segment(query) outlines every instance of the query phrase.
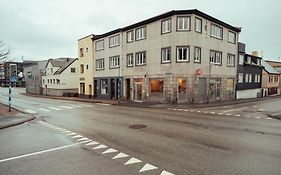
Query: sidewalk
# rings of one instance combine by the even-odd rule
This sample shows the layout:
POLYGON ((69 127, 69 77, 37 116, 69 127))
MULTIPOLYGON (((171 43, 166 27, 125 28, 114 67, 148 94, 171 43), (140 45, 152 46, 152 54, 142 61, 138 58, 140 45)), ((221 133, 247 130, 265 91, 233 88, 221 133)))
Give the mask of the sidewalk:
POLYGON ((7 111, 9 110, 8 106, 1 104, 0 105, 0 129, 8 128, 9 127, 18 125, 32 120, 36 117, 28 115, 27 114, 21 113, 15 109, 12 108, 11 112, 7 111))

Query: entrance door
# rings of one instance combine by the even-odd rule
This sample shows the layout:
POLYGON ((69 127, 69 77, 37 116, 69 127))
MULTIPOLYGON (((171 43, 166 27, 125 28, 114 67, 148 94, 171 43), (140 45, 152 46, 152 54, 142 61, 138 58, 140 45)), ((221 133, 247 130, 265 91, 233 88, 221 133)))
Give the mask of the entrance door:
POLYGON ((45 85, 45 95, 48 95, 47 85, 45 85))
POLYGON ((89 85, 89 98, 92 98, 92 85, 89 85))
POLYGON ((130 100, 131 91, 130 90, 131 86, 130 88, 130 79, 126 79, 126 90, 127 100, 130 100))
POLYGON ((143 100, 142 99, 142 83, 140 82, 135 82, 134 85, 134 100, 139 101, 143 100))
POLYGON ((111 99, 114 99, 115 97, 115 79, 111 79, 111 99))
POLYGON ((199 94, 201 99, 205 99, 206 97, 206 89, 207 83, 206 78, 199 78, 199 94))
POLYGON ((98 83, 97 85, 97 80, 94 80, 94 98, 98 97, 97 96, 97 90, 98 88, 97 87, 98 83))
POLYGON ((83 95, 85 94, 85 83, 80 83, 80 94, 83 95))

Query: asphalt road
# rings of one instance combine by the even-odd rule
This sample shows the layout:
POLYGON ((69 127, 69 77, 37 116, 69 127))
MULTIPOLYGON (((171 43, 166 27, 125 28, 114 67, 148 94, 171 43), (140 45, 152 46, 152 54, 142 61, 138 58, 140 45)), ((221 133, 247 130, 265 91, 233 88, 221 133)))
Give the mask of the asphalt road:
MULTIPOLYGON (((175 174, 179 175, 200 174, 234 175, 239 174, 281 174, 281 124, 279 120, 269 118, 266 114, 272 110, 279 111, 281 99, 261 101, 243 104, 197 109, 171 107, 163 109, 137 108, 112 105, 96 104, 31 97, 19 94, 23 89, 14 89, 13 105, 28 113, 35 115, 37 119, 29 123, 8 129, 0 130, 0 172, 4 174, 95 174, 99 175, 108 174, 139 174, 152 175, 160 174, 164 175, 175 174), (135 129, 143 126, 144 128, 135 129)), ((0 88, 0 102, 6 103, 6 89, 0 88)))

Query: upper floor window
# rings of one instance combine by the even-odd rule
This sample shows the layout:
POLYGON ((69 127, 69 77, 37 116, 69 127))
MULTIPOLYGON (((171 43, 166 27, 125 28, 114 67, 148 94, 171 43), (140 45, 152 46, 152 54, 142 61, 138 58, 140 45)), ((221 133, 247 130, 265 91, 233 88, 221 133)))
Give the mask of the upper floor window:
POLYGON ((115 47, 120 45, 120 35, 119 34, 114 36, 113 36, 109 38, 109 47, 115 47))
POLYGON ((101 41, 96 41, 96 51, 103 50, 104 48, 104 40, 99 40, 101 41))
POLYGON ((120 57, 118 56, 113 56, 115 57, 110 57, 109 60, 109 64, 110 68, 119 68, 120 66, 120 57))
POLYGON ((235 55, 231 54, 228 54, 227 57, 227 66, 231 66, 234 67, 235 65, 235 55))
POLYGON ((161 28, 162 34, 168 33, 171 32, 171 19, 165 19, 167 20, 163 20, 161 23, 161 28))
POLYGON ((103 58, 101 59, 97 59, 96 62, 96 70, 103 70, 105 66, 104 63, 104 59, 103 58))
POLYGON ((83 49, 84 48, 80 48, 80 57, 83 57, 84 56, 83 49))
POLYGON ((88 53, 88 46, 86 49, 86 53, 88 53))
POLYGON ((139 40, 147 38, 146 37, 146 27, 143 27, 139 28, 135 30, 136 40, 139 40))
POLYGON ((233 43, 235 44, 236 42, 236 34, 234 32, 228 31, 228 42, 233 43))
POLYGON ((177 62, 188 62, 189 60, 189 47, 187 46, 185 47, 177 47, 177 62))
POLYGON ((80 73, 84 73, 84 64, 81 64, 80 67, 80 73))
POLYGON ((276 76, 274 78, 274 82, 278 82, 279 78, 280 77, 276 76))
POLYGON ((75 68, 71 68, 71 73, 75 73, 75 68))
POLYGON ((261 65, 261 59, 257 59, 257 65, 261 65))
POLYGON ((133 30, 129 31, 127 33, 127 42, 130 43, 128 42, 133 42, 134 40, 134 35, 133 30))
POLYGON ((196 63, 200 63, 201 61, 201 48, 197 47, 195 47, 194 50, 194 62, 196 63))
POLYGON ((239 73, 238 76, 238 83, 243 83, 243 73, 239 73))
POLYGON ((255 82, 260 82, 260 74, 255 74, 255 82))
POLYGON ((127 67, 133 67, 133 54, 131 53, 132 54, 127 54, 127 67))
POLYGON ((140 52, 136 53, 136 58, 135 56, 136 62, 135 60, 136 65, 145 65, 146 63, 146 52, 144 51, 145 52, 140 52))
POLYGON ((190 17, 188 16, 184 16, 180 17, 177 17, 177 30, 180 31, 186 31, 190 30, 190 17))
POLYGON ((251 57, 249 56, 247 56, 247 63, 250 64, 251 64, 251 57))
POLYGON ((220 65, 222 64, 222 52, 215 51, 211 51, 210 54, 210 63, 212 63, 220 65))
POLYGON ((244 55, 243 54, 239 54, 239 65, 243 65, 244 63, 244 55))
POLYGON ((50 68, 50 72, 53 73, 53 68, 50 68))
POLYGON ((196 18, 195 19, 195 31, 201 33, 202 33, 202 19, 196 18))
POLYGON ((168 48, 162 48, 161 51, 161 59, 162 63, 170 63, 171 61, 171 48, 170 47, 168 48))
POLYGON ((219 25, 211 24, 211 36, 219 39, 223 39, 223 28, 218 26, 219 25))

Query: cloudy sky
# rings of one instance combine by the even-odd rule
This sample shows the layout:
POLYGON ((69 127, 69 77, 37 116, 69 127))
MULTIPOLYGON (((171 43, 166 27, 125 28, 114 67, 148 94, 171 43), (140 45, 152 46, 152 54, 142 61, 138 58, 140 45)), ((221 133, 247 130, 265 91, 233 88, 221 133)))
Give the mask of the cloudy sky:
POLYGON ((263 51, 264 59, 278 60, 281 56, 281 1, 277 0, 258 1, 256 0, 160 0, 68 0, 0 0, 0 39, 7 43, 12 50, 11 58, 20 61, 22 56, 26 60, 40 60, 57 57, 77 57, 77 39, 90 34, 101 34, 117 28, 123 27, 131 24, 160 14, 172 10, 191 9, 195 8, 214 17, 233 25, 242 27, 242 31, 239 40, 247 44, 246 48, 249 53, 254 50, 263 51))

